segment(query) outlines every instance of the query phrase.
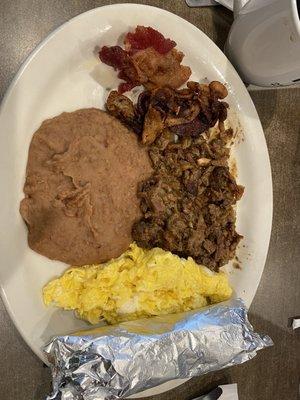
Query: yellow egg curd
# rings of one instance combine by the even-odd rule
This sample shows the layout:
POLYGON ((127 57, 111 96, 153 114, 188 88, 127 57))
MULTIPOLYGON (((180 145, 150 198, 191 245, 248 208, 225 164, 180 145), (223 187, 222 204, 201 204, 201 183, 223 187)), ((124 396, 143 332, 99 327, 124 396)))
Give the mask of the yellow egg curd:
POLYGON ((67 310, 75 310, 78 317, 95 324, 104 319, 109 323, 113 323, 145 317, 181 312, 196 309, 214 303, 224 301, 231 297, 232 291, 226 274, 222 272, 214 273, 203 266, 196 264, 192 258, 184 259, 158 248, 144 250, 133 243, 128 250, 119 257, 103 264, 69 268, 61 277, 53 280, 43 288, 43 298, 46 305, 52 304, 67 310))

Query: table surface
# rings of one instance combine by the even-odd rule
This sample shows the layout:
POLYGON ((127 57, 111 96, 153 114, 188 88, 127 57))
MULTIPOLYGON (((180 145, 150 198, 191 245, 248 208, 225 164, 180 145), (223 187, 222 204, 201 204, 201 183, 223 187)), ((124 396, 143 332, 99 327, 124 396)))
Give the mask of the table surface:
MULTIPOLYGON (((262 351, 248 363, 199 378, 195 378, 170 392, 157 396, 161 400, 188 400, 218 384, 231 383, 238 383, 239 400, 296 400, 299 395, 300 353, 300 332, 292 331, 288 326, 288 318, 300 314, 300 131, 300 89, 283 89, 251 92, 252 97, 262 122, 268 146, 272 168, 274 191, 274 214, 272 236, 267 260, 262 280, 250 310, 250 319, 256 329, 271 336, 276 346, 262 351)), ((0 97, 2 97, 19 67, 36 45, 54 29, 70 18, 85 11, 99 6, 114 3, 118 1, 66 0, 1 0, 0 27, 0 97)), ((49 391, 51 383, 50 372, 24 343, 9 318, 0 300, 0 400, 39 400, 44 398, 49 391)), ((136 1, 134 2, 153 5, 169 10, 191 22, 204 32, 222 49, 232 21, 232 14, 223 7, 188 8, 183 0, 165 1, 149 1, 136 1)))

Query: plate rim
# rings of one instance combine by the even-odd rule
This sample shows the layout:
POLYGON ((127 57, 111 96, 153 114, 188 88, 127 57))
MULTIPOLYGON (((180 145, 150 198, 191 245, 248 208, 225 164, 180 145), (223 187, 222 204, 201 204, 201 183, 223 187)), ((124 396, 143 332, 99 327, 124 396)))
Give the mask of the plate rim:
MULTIPOLYGON (((0 117, 11 94, 15 86, 21 77, 23 73, 33 59, 39 52, 51 39, 58 32, 77 19, 83 18, 87 15, 105 9, 133 8, 148 9, 152 9, 171 16, 179 21, 183 21, 192 29, 199 32, 210 44, 216 52, 228 62, 233 73, 240 84, 239 88, 244 92, 252 106, 257 118, 257 121, 260 127, 266 150, 267 159, 266 160, 266 173, 268 176, 269 185, 270 217, 267 228, 267 243, 263 257, 263 267, 260 272, 259 279, 255 288, 255 295, 259 287, 264 270, 268 254, 270 244, 273 221, 273 187, 272 172, 269 153, 265 135, 259 116, 254 103, 249 93, 242 80, 226 55, 206 33, 196 26, 184 18, 163 8, 145 4, 127 3, 116 3, 108 5, 95 7, 77 15, 67 20, 53 30, 35 46, 22 63, 17 72, 6 89, 0 105, 0 117)), ((7 298, 4 286, 0 279, 0 294, 6 310, 18 332, 26 344, 41 361, 46 362, 41 358, 41 354, 33 347, 28 338, 24 333, 7 298)), ((184 384, 181 381, 179 384, 174 387, 184 384)), ((254 294, 251 304, 255 296, 254 294)), ((149 396, 152 394, 146 395, 144 396, 149 396)))

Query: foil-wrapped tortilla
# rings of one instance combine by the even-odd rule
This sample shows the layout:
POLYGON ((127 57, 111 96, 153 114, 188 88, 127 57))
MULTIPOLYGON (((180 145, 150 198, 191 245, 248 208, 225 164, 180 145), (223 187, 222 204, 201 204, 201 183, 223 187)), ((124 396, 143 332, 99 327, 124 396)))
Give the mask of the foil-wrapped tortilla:
POLYGON ((43 349, 51 365, 53 380, 53 391, 46 400, 112 400, 131 395, 173 379, 193 377, 234 365, 240 364, 254 357, 257 351, 274 344, 268 336, 255 333, 247 317, 247 311, 241 299, 235 299, 196 311, 127 322, 116 325, 101 327, 66 336, 56 337, 43 349))

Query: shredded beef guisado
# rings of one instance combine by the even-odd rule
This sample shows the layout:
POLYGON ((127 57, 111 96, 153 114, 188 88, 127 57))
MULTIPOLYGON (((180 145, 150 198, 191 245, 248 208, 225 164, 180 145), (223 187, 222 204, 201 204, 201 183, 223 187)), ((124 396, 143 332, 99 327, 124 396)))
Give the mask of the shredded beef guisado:
POLYGON ((226 143, 232 133, 230 130, 217 135, 212 139, 201 136, 197 138, 182 138, 175 144, 166 132, 152 145, 149 152, 155 171, 151 178, 139 184, 138 195, 141 200, 141 207, 144 217, 133 225, 132 237, 141 247, 150 248, 157 246, 184 257, 192 256, 197 262, 216 270, 234 257, 236 247, 241 237, 235 230, 235 212, 233 206, 242 195, 244 189, 236 183, 227 164, 229 153, 226 143))

